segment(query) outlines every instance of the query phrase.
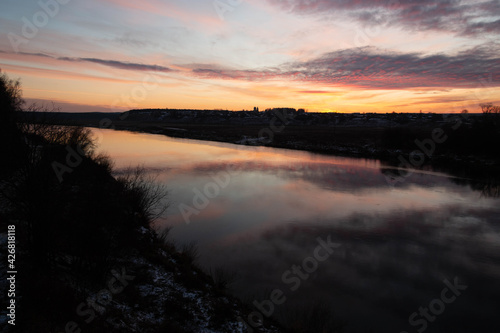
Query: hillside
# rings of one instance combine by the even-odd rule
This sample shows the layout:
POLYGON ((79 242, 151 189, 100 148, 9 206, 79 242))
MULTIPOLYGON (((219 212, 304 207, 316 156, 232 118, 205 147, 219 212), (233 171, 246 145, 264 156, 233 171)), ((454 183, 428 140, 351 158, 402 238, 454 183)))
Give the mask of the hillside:
MULTIPOLYGON (((111 163, 105 156, 96 155, 89 129, 78 127, 55 126, 48 124, 27 124, 19 121, 19 87, 2 75, 0 84, 1 132, 6 145, 1 145, 3 160, 0 170, 0 243, 3 250, 0 255, 0 287, 2 296, 2 332, 225 332, 247 331, 242 318, 251 312, 240 302, 226 293, 227 281, 222 274, 207 275, 194 264, 197 249, 192 246, 176 248, 166 234, 158 235, 149 225, 163 211, 162 206, 168 204, 168 194, 161 185, 156 185, 139 170, 131 170, 121 177, 113 178, 111 163), (7 271, 7 247, 9 251, 9 266, 7 271)), ((267 322, 255 324, 261 326, 261 332, 280 331, 267 322)))

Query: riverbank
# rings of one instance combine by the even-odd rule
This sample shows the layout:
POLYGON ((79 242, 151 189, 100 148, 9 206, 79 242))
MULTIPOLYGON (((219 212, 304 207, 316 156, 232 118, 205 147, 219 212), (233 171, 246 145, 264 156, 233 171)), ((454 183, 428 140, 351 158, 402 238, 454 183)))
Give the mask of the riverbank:
POLYGON ((387 176, 396 180, 405 178, 408 169, 424 169, 428 168, 449 173, 472 181, 474 186, 482 186, 484 182, 488 183, 487 187, 496 187, 500 180, 500 157, 499 146, 495 144, 500 136, 497 117, 479 114, 431 115, 413 114, 352 115, 332 114, 311 114, 289 115, 277 111, 264 113, 215 111, 201 117, 196 114, 182 117, 177 113, 154 110, 139 110, 122 113, 50 114, 40 118, 51 123, 130 131, 165 135, 171 137, 300 150, 332 155, 373 159, 380 160, 387 176))
MULTIPOLYGON (((0 220, 1 230, 16 230, 15 266, 9 268, 17 271, 15 289, 9 297, 16 302, 11 324, 2 325, 2 332, 81 332, 214 332, 229 333, 245 331, 248 319, 244 319, 251 309, 226 292, 227 281, 222 273, 210 277, 195 265, 196 248, 192 246, 175 247, 167 234, 158 235, 149 225, 160 212, 155 207, 168 204, 168 196, 164 188, 149 181, 140 170, 131 170, 119 178, 113 178, 111 165, 106 157, 94 154, 89 130, 78 127, 66 127, 41 125, 27 127, 15 134, 20 136, 18 150, 24 153, 8 156, 10 164, 4 165, 0 173, 0 220)), ((276 325, 267 320, 254 324, 263 332, 280 332, 276 325)), ((2 300, 2 318, 8 318, 6 312, 8 299, 2 300)), ((1 272, 2 281, 6 281, 6 269, 1 272)), ((7 262, 6 253, 1 253, 3 262, 7 262)), ((3 282, 0 287, 6 292, 7 285, 3 282)), ((6 237, 0 235, 1 243, 5 244, 6 237)))
MULTIPOLYGON (((138 329, 134 324, 139 322, 141 328, 146 327, 152 332, 166 328, 170 330, 181 332, 187 327, 196 331, 216 331, 224 332, 234 330, 237 325, 245 325, 237 319, 243 313, 253 313, 239 311, 245 307, 223 294, 218 294, 217 282, 198 271, 191 265, 192 261, 189 249, 179 251, 166 248, 160 240, 143 241, 148 239, 148 229, 140 226, 126 239, 136 239, 141 240, 136 250, 132 251, 129 243, 119 249, 127 249, 116 257, 116 264, 103 272, 104 277, 73 299, 71 305, 57 321, 58 325, 62 321, 64 325, 69 317, 74 317, 74 322, 80 325, 86 324, 86 320, 92 318, 88 312, 86 316, 80 316, 75 310, 84 301, 82 311, 93 311, 96 317, 92 331, 99 332, 100 327, 112 328, 116 327, 123 331, 138 329), (95 308, 92 307, 103 288, 114 276, 112 270, 130 278, 122 293, 112 294, 113 300, 109 303, 103 298, 95 308), (230 326, 220 326, 219 320, 230 326), (101 322, 98 318, 105 318, 107 322, 101 322), (152 248, 143 244, 153 244, 152 248), (159 285, 168 287, 166 291, 159 285), (192 318, 197 318, 193 323, 192 318), (127 294, 130 289, 131 295, 127 294)), ((68 201, 71 191, 90 193, 109 193, 109 198, 100 197, 91 204, 83 203, 84 207, 100 207, 97 203, 118 202, 123 200, 111 199, 117 195, 105 189, 97 188, 78 190, 83 187, 84 180, 92 179, 91 174, 81 175, 75 179, 82 182, 78 184, 63 182, 71 190, 60 195, 66 199, 55 202, 68 201)), ((66 161, 68 149, 64 148, 62 155, 55 159, 64 165, 66 161)), ((50 200, 44 200, 42 206, 55 207, 48 205, 50 200)), ((88 239, 99 232, 86 233, 88 239)), ((111 207, 111 211, 123 211, 118 207, 111 207)), ((96 217, 86 216, 80 223, 96 217)), ((68 206, 80 207, 81 204, 72 203, 68 206)), ((82 280, 69 280, 87 283, 86 278, 82 280)), ((87 170, 78 166, 75 170, 87 170)), ((45 213, 49 214, 55 209, 50 209, 45 213)), ((49 177, 36 177, 44 180, 49 177)), ((55 288, 42 288, 50 291, 55 288)), ((49 161, 55 161, 52 155, 49 161)), ((58 229, 51 226, 50 230, 58 229)), ((71 219, 67 215, 65 220, 71 219)), ((48 198, 47 194, 41 197, 48 198)), ((61 281, 56 280, 60 286, 61 281)))

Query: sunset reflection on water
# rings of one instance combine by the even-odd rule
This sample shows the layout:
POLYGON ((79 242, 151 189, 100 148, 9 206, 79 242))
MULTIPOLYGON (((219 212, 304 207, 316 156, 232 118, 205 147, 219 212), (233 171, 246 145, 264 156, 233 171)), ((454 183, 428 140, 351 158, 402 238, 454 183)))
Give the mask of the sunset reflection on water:
POLYGON ((343 318, 349 322, 349 332, 362 332, 369 329, 398 332, 416 330, 408 325, 408 315, 440 294, 443 281, 457 276, 470 285, 469 290, 439 318, 439 322, 429 327, 427 332, 465 331, 489 332, 491 325, 488 315, 495 309, 500 290, 496 282, 500 276, 500 211, 498 198, 491 198, 458 183, 449 175, 431 172, 416 172, 394 188, 387 183, 380 161, 329 156, 297 151, 168 138, 164 136, 113 131, 102 131, 99 150, 107 153, 114 162, 117 172, 129 166, 142 165, 168 186, 170 204, 166 217, 156 222, 156 227, 173 226, 169 236, 179 244, 195 241, 200 249, 200 263, 204 268, 222 267, 237 273, 239 278, 231 287, 239 297, 265 299, 270 289, 283 287, 282 273, 311 254, 317 238, 330 236, 343 246, 297 291, 288 293, 289 300, 282 309, 323 299, 343 318), (193 207, 196 193, 203 193, 207 184, 214 183, 214 177, 229 177, 227 186, 220 187, 217 195, 210 199, 207 206, 191 216, 188 225, 179 208, 182 204, 193 207))

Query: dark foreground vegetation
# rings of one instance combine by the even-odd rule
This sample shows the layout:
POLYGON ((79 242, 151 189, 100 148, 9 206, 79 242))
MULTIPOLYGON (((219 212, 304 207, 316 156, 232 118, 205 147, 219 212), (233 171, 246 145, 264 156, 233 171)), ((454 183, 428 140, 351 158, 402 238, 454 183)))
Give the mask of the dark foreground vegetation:
MULTIPOLYGON (((0 214, 2 254, 0 266, 2 302, 1 331, 33 332, 238 332, 244 327, 238 319, 250 312, 245 307, 225 293, 226 282, 220 273, 210 277, 194 265, 196 250, 190 245, 178 250, 166 238, 166 234, 157 235, 150 227, 150 222, 159 214, 166 203, 166 191, 160 186, 152 184, 140 170, 133 170, 122 177, 116 178, 111 175, 111 165, 107 157, 95 155, 89 131, 83 128, 27 123, 27 114, 21 112, 22 98, 19 84, 3 74, 0 78, 0 125, 2 162, 0 166, 0 214), (16 226, 16 265, 15 317, 7 317, 6 250, 4 246, 8 226, 16 226)), ((278 332, 275 328, 262 328, 261 332, 278 332)))

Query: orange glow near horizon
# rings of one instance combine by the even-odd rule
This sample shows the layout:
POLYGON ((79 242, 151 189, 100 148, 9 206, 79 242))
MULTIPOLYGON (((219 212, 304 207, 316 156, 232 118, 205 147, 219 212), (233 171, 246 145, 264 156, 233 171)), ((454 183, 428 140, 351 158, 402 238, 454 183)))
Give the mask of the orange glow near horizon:
POLYGON ((282 107, 304 108, 310 112, 337 112, 341 113, 362 112, 386 113, 391 112, 459 112, 464 109, 468 109, 472 112, 478 112, 480 100, 495 100, 497 89, 454 89, 440 93, 437 97, 435 89, 391 90, 369 90, 342 86, 326 87, 321 84, 305 83, 293 81, 252 82, 212 79, 200 81, 193 77, 178 74, 136 73, 120 69, 107 68, 104 72, 100 64, 63 62, 63 66, 55 59, 44 59, 35 66, 29 56, 15 59, 9 58, 2 70, 13 78, 20 78, 23 86, 24 98, 28 100, 43 100, 58 103, 82 105, 88 106, 90 111, 98 110, 119 111, 141 108, 179 108, 240 110, 244 109, 282 107))
MULTIPOLYGON (((500 68, 497 46, 491 44, 491 37, 499 33, 491 26, 488 31, 477 31, 477 20, 497 17, 486 7, 462 14, 478 17, 468 23, 466 32, 460 32, 446 12, 435 13, 435 20, 450 19, 449 24, 426 26, 405 16, 405 7, 428 12, 427 4, 401 4, 402 8, 386 8, 383 3, 374 4, 366 0, 346 4, 334 1, 325 3, 325 13, 319 13, 313 4, 292 5, 297 0, 291 0, 289 8, 277 1, 236 2, 222 12, 209 1, 147 0, 138 4, 131 0, 71 2, 58 8, 58 14, 27 36, 26 19, 43 9, 37 3, 20 5, 14 2, 6 4, 0 16, 5 23, 0 31, 5 38, 0 39, 0 69, 14 79, 21 78, 25 98, 28 102, 55 103, 64 111, 120 111, 144 108, 212 109, 245 110, 281 107, 303 108, 311 112, 365 113, 418 112, 452 113, 467 109, 471 112, 480 112, 479 104, 489 102, 499 104, 500 68), (382 24, 367 21, 356 14, 367 7, 393 12, 390 21, 382 24), (331 22, 328 15, 333 15, 337 18, 331 22)), ((467 10, 465 5, 455 10, 467 10)))
MULTIPOLYGON (((59 69, 31 68, 18 65, 8 65, 1 68, 12 78, 20 78, 23 86, 23 97, 28 100, 41 100, 68 105, 72 104, 88 106, 89 111, 99 110, 116 111, 145 108, 168 108, 250 110, 257 105, 261 110, 274 107, 285 107, 302 108, 310 112, 366 113, 419 112, 452 113, 467 109, 471 112, 480 112, 479 104, 485 100, 494 100, 497 96, 495 89, 456 89, 436 96, 436 91, 432 90, 426 92, 407 90, 361 90, 348 87, 331 87, 332 92, 308 93, 313 87, 310 83, 306 90, 302 84, 295 82, 277 82, 262 84, 257 83, 239 82, 240 87, 231 86, 224 80, 210 80, 210 82, 196 82, 191 78, 175 78, 150 74, 134 75, 121 80, 118 74, 124 70, 116 70, 115 75, 103 76, 76 73, 70 70, 59 69)), ((83 72, 91 73, 91 68, 83 72)), ((326 89, 321 84, 317 88, 326 89)))

